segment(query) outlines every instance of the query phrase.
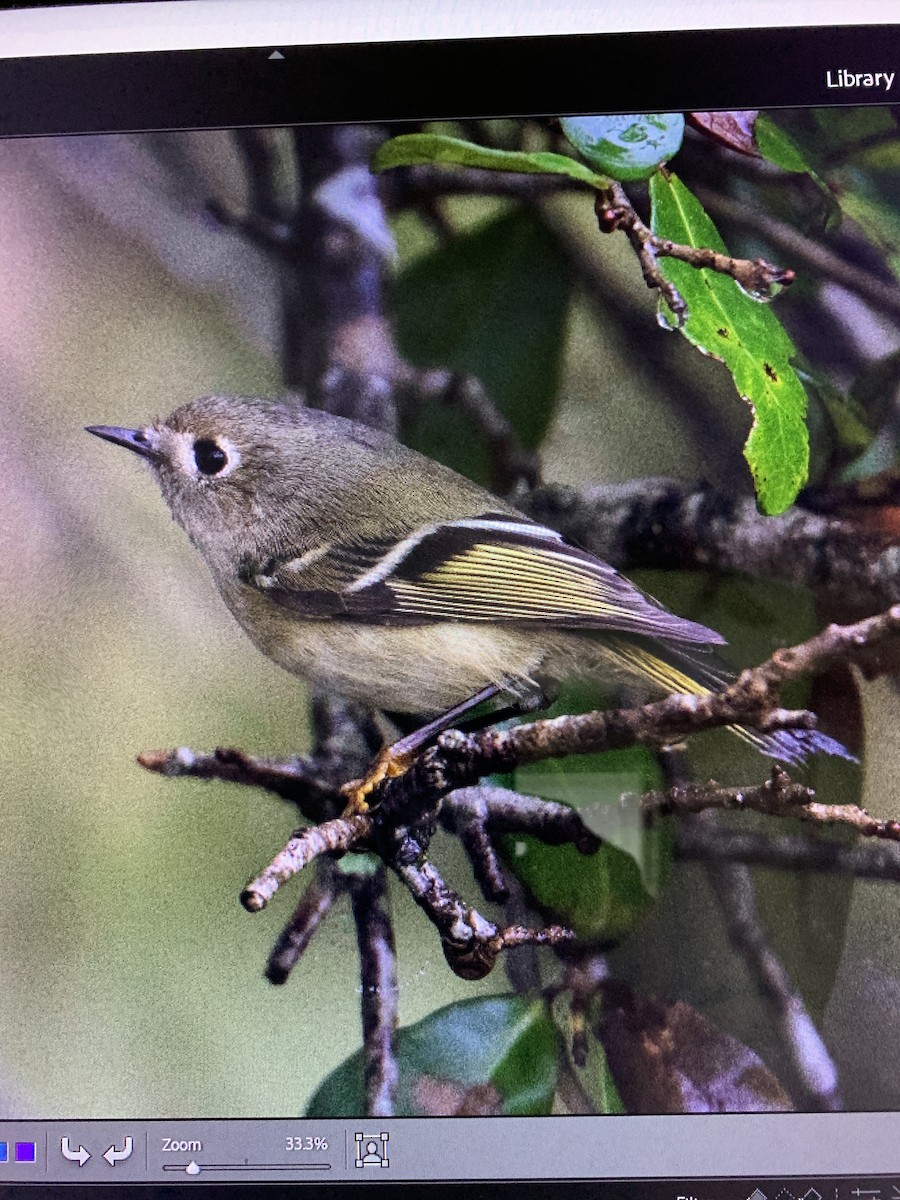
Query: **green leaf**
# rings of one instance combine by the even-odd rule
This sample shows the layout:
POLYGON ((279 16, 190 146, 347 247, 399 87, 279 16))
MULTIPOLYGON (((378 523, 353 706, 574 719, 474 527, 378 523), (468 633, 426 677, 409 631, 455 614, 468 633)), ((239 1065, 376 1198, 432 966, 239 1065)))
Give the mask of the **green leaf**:
POLYGON ((832 383, 824 373, 798 364, 795 370, 810 394, 817 397, 831 424, 838 443, 837 449, 838 457, 845 459, 861 453, 871 445, 874 437, 873 422, 869 420, 865 409, 852 394, 843 392, 832 383))
MULTIPOLYGON (((516 790, 576 807, 588 827, 605 841, 597 853, 586 857, 570 846, 549 846, 528 835, 513 835, 503 839, 501 849, 506 862, 540 906, 572 928, 580 939, 592 941, 618 940, 632 931, 654 904, 671 866, 672 850, 667 825, 646 829, 639 808, 638 795, 661 786, 658 764, 648 750, 640 748, 574 757, 561 761, 549 761, 518 768, 510 784, 516 790)), ((603 706, 603 699, 595 689, 571 690, 561 697, 552 711, 578 712, 603 706)))
POLYGON ((789 173, 804 173, 821 182, 798 143, 785 131, 778 126, 767 114, 762 113, 757 118, 754 129, 757 146, 764 157, 789 173))
POLYGON ((385 142, 378 148, 371 161, 372 170, 378 172, 398 167, 428 164, 465 167, 516 173, 561 175, 598 189, 609 186, 609 180, 593 171, 574 158, 550 152, 530 152, 501 150, 481 146, 463 139, 433 133, 402 134, 385 142))
MULTIPOLYGON (((749 403, 754 419, 744 450, 755 484, 760 505, 767 514, 779 514, 788 508, 807 479, 809 464, 809 440, 805 421, 807 398, 802 384, 791 364, 796 348, 772 311, 740 290, 731 277, 669 258, 660 258, 661 273, 679 289, 689 308, 689 315, 680 332, 702 352, 726 363, 740 395, 749 403)), ((720 236, 700 203, 676 176, 657 172, 650 181, 653 229, 656 233, 675 242, 728 253, 720 236)), ((674 328, 675 318, 664 307, 660 315, 674 328)))
POLYGON ((840 222, 840 207, 834 194, 826 182, 813 167, 800 145, 783 129, 776 124, 769 115, 762 113, 757 118, 754 128, 756 143, 763 156, 786 172, 798 174, 806 174, 817 186, 827 201, 827 225, 832 228, 840 222))
POLYGON ((621 181, 645 180, 680 149, 684 132, 684 116, 678 112, 657 114, 625 114, 559 118, 565 136, 586 160, 612 178, 621 181))
MULTIPOLYGON (((397 1032, 396 1047, 399 1075, 396 1096, 396 1113, 400 1116, 450 1115, 476 1109, 498 1115, 544 1115, 551 1111, 561 1053, 561 1039, 546 1002, 517 996, 497 996, 454 1003, 397 1032)), ((365 1113, 362 1050, 351 1056, 325 1079, 309 1102, 307 1117, 363 1117, 365 1113)))
MULTIPOLYGON (((522 209, 515 209, 416 259, 399 274, 394 297, 394 323, 400 352, 417 367, 441 367, 480 378, 492 400, 509 419, 522 443, 531 448, 539 446, 555 410, 570 290, 565 261, 554 238, 538 218, 522 209)), ((436 402, 416 416, 416 424, 404 433, 412 446, 481 482, 487 482, 487 462, 483 442, 459 414, 436 402)))

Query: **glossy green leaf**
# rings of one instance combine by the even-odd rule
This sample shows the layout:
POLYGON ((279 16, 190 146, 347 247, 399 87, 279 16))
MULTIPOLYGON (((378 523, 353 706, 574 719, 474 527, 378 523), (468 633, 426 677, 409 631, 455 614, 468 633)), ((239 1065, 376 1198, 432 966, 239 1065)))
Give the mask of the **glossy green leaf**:
MULTIPOLYGON (((396 1114, 400 1116, 453 1115, 457 1113, 504 1115, 544 1115, 551 1111, 561 1053, 561 1039, 546 1002, 512 995, 473 999, 446 1006, 414 1024, 397 1031, 396 1048, 399 1076, 396 1094, 396 1114)), ((327 1077, 314 1094, 306 1111, 309 1117, 363 1117, 365 1113, 362 1051, 356 1052, 327 1077)))
MULTIPOLYGON (((535 215, 517 208, 418 258, 401 271, 394 294, 394 322, 400 352, 417 367, 441 367, 476 376, 511 423, 524 446, 539 446, 555 410, 570 291, 565 260, 553 236, 535 215)), ((485 446, 468 421, 437 401, 418 414, 403 436, 419 450, 482 482, 488 482, 485 446)))
MULTIPOLYGON (((808 397, 791 363, 796 349, 772 310, 745 294, 730 277, 708 269, 699 269, 671 258, 660 258, 661 273, 677 287, 687 303, 690 313, 680 332, 702 352, 726 363, 739 393, 751 407, 754 421, 743 451, 752 472, 760 505, 766 513, 775 514, 786 511, 808 478, 809 442, 805 418, 808 397)), ((691 247, 705 247, 727 254, 722 238, 700 203, 676 176, 658 173, 650 181, 653 232, 691 247)), ((660 314, 674 328, 675 318, 664 305, 660 314)))
POLYGON ((593 171, 581 162, 568 156, 550 152, 532 152, 501 150, 483 146, 458 138, 433 133, 402 134, 385 142, 378 148, 371 161, 371 169, 378 172, 398 167, 428 164, 463 167, 516 173, 561 175, 599 189, 608 186, 609 180, 593 171))
POLYGON ((562 117, 559 122, 566 137, 586 160, 612 178, 621 181, 646 180, 663 163, 669 160, 680 148, 684 133, 684 116, 679 113, 626 114, 562 117))

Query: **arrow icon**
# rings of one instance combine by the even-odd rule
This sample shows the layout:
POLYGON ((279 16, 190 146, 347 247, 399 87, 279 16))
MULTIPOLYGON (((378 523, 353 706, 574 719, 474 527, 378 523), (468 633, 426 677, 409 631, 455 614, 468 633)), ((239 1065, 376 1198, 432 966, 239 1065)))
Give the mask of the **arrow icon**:
POLYGON ((60 1147, 62 1155, 66 1160, 78 1162, 79 1166, 82 1168, 91 1156, 90 1152, 81 1145, 79 1143, 78 1150, 72 1150, 70 1142, 68 1137, 62 1137, 60 1147))
POLYGON ((104 1153, 103 1156, 110 1166, 114 1166, 119 1162, 129 1158, 133 1152, 133 1140, 131 1136, 125 1136, 123 1140, 123 1147, 120 1151, 113 1143, 104 1153))

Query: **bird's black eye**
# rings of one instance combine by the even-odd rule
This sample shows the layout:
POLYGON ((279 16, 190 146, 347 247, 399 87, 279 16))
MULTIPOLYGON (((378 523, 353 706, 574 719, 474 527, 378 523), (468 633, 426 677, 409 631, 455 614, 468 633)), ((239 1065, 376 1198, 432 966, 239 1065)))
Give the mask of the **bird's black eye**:
POLYGON ((214 440, 205 438, 196 440, 193 447, 195 463, 199 471, 205 475, 214 475, 220 472, 228 463, 228 455, 214 440))

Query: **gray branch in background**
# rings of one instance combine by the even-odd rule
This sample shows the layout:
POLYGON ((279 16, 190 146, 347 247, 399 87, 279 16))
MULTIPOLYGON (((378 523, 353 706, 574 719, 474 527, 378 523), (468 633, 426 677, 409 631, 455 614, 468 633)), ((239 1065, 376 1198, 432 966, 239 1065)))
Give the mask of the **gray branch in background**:
MULTIPOLYGON (((706 861, 706 873, 722 912, 729 941, 744 961, 751 976, 770 1009, 788 1057, 793 1078, 785 1081, 797 1108, 821 1111, 841 1111, 842 1104, 836 1067, 799 994, 795 989, 783 964, 769 943, 760 918, 749 868, 745 865, 720 861, 706 861)), ((705 813, 685 819, 685 823, 698 823, 711 829, 718 819, 715 813, 705 813)))
POLYGON ((688 821, 678 825, 675 841, 676 858, 687 860, 731 862, 785 871, 801 871, 842 874, 856 878, 900 884, 900 845, 875 840, 852 844, 798 835, 782 835, 770 836, 758 832, 726 829, 722 825, 712 829, 688 821))
MULTIPOLYGON (((377 132, 367 127, 299 126, 292 133, 299 190, 294 211, 285 214, 276 189, 276 163, 265 131, 241 131, 236 136, 247 168, 250 202, 247 229, 264 229, 279 265, 282 319, 282 370, 285 387, 305 403, 393 432, 397 426, 391 377, 396 358, 385 314, 382 281, 384 260, 392 245, 368 163, 377 132)), ((359 941, 367 1110, 372 1115, 391 1115, 397 1074, 393 1043, 397 1020, 393 933, 385 903, 383 867, 375 877, 354 877, 349 887, 359 941)), ((377 744, 372 716, 359 707, 324 696, 313 696, 314 759, 330 783, 333 771, 345 773, 363 765, 377 744)), ((265 903, 265 880, 259 898, 250 885, 243 895, 245 904, 265 903)), ((299 913, 298 930, 309 914, 299 913)), ((316 894, 308 903, 315 910, 316 894)))

